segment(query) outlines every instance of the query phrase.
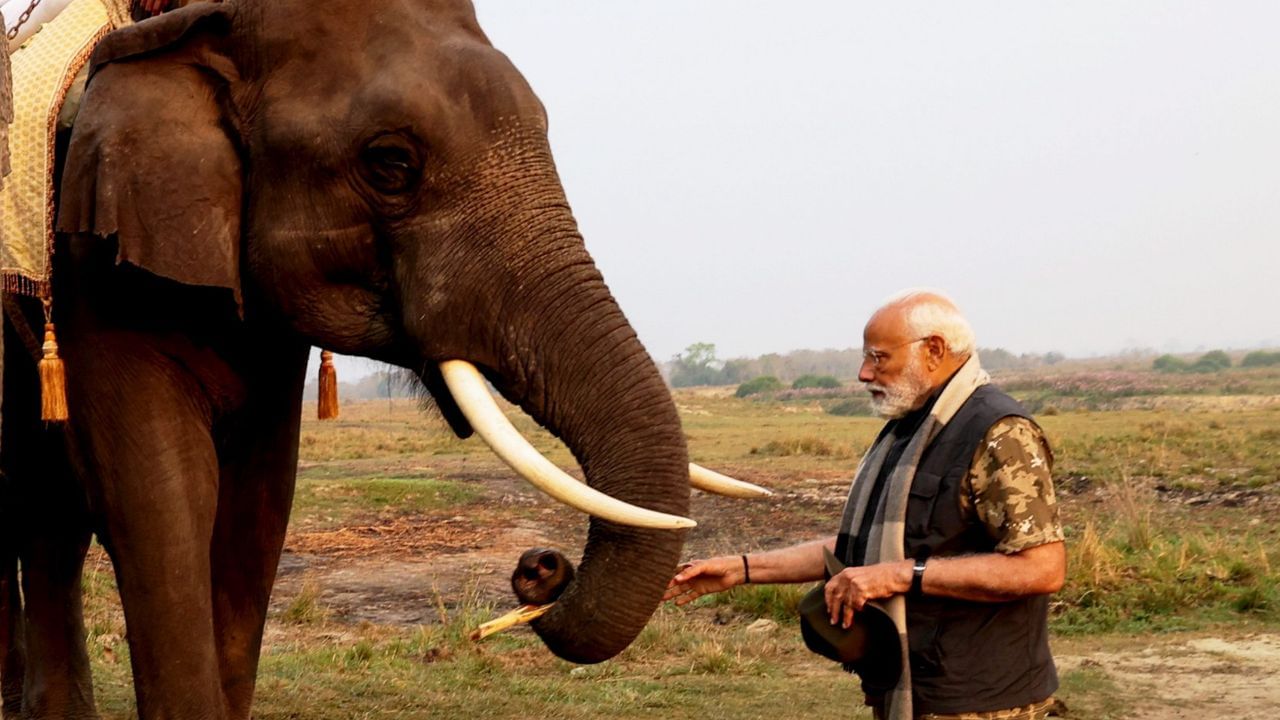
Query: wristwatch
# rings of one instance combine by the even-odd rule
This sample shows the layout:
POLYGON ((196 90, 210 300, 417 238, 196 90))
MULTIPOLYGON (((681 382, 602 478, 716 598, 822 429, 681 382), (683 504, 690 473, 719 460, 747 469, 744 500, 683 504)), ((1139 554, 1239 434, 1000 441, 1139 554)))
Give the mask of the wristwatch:
POLYGON ((917 598, 923 594, 922 586, 924 572, 926 568, 926 559, 918 559, 914 561, 913 572, 910 590, 910 595, 917 598))

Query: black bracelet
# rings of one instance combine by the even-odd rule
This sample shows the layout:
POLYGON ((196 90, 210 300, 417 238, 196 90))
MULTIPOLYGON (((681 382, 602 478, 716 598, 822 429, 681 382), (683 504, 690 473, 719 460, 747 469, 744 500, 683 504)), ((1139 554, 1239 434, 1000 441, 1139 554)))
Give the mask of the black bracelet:
POLYGON ((749 569, 749 565, 747 555, 743 554, 741 557, 743 562, 744 570, 744 584, 751 584, 749 569))

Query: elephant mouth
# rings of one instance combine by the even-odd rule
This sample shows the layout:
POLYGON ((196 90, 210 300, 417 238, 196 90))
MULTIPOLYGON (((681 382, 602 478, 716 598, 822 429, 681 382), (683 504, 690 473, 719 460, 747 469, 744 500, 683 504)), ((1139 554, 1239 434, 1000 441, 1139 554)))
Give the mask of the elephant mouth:
MULTIPOLYGON (((422 379, 451 428, 459 437, 466 438, 474 432, 480 436, 501 459, 523 478, 554 499, 591 516, 629 526, 654 529, 682 529, 697 526, 693 520, 636 506, 616 499, 577 480, 550 462, 525 439, 506 417, 493 398, 488 382, 497 376, 491 372, 486 373, 468 361, 453 359, 430 365, 422 374, 422 379)), ((690 463, 690 485, 706 492, 740 498, 768 497, 772 494, 769 490, 690 463)))
POLYGON ((428 362, 417 375, 428 396, 424 400, 438 410, 458 439, 469 439, 474 433, 474 429, 467 419, 449 391, 438 363, 428 362))

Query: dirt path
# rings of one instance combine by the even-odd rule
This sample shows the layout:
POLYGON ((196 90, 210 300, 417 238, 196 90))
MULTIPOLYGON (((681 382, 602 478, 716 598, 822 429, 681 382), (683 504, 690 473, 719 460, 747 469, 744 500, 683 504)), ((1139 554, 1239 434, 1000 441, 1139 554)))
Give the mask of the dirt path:
POLYGON ((359 533, 312 533, 294 540, 311 552, 287 552, 281 562, 279 575, 273 595, 273 609, 283 608, 308 582, 317 590, 321 602, 341 621, 396 625, 413 625, 438 622, 440 606, 451 607, 477 600, 502 605, 511 602, 510 578, 516 559, 526 548, 561 544, 552 542, 543 527, 529 521, 518 521, 496 532, 488 532, 453 517, 434 521, 404 521, 369 527, 384 531, 376 534, 399 535, 401 525, 412 531, 417 524, 432 528, 424 534, 440 539, 446 534, 455 544, 447 548, 426 548, 417 544, 393 552, 381 551, 359 533), (319 544, 329 542, 342 549, 337 553, 323 552, 319 544), (451 525, 462 526, 452 531, 440 532, 451 525))
POLYGON ((1114 685, 1118 700, 1131 711, 1124 716, 1136 720, 1173 720, 1223 718, 1272 717, 1280 713, 1280 633, 1248 633, 1233 637, 1214 635, 1178 635, 1145 641, 1137 639, 1108 642, 1104 649, 1088 649, 1089 640, 1074 640, 1056 654, 1061 673, 1086 668, 1100 673, 1114 685))
MULTIPOLYGON (((289 535, 273 595, 273 611, 283 609, 307 583, 315 589, 321 602, 340 620, 405 626, 436 621, 439 606, 452 607, 477 600, 503 607, 514 602, 509 577, 520 554, 531 547, 553 547, 564 551, 575 563, 579 561, 587 527, 585 517, 535 492, 496 461, 469 461, 464 469, 441 463, 443 476, 468 483, 480 493, 480 499, 468 506, 434 514, 408 513, 391 517, 362 517, 338 527, 311 528, 300 522, 289 535)), ((816 537, 842 507, 848 484, 848 478, 752 478, 778 489, 778 495, 766 506, 694 492, 691 513, 701 523, 688 537, 685 553, 690 557, 778 546, 816 537)), ((393 466, 381 469, 385 474, 405 469, 393 466)))

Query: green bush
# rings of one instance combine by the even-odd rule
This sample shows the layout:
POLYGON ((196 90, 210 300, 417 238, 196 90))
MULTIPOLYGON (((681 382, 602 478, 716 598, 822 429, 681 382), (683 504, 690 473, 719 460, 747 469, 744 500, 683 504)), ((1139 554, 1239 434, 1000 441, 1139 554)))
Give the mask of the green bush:
POLYGON ((1215 350, 1206 353, 1191 363, 1170 354, 1160 355, 1153 363, 1153 369, 1160 372, 1171 373, 1215 373, 1230 368, 1232 364, 1230 357, 1225 351, 1215 350))
POLYGON ((841 384, 839 380, 833 376, 827 375, 821 375, 808 374, 798 377, 792 384, 792 388, 797 390, 810 388, 831 389, 840 388, 841 384))
POLYGON ((777 391, 783 389, 783 384, 774 376, 760 376, 741 384, 735 393, 735 397, 742 398, 761 393, 777 391))
POLYGON ((1253 351, 1245 355, 1241 363, 1241 367, 1262 367, 1267 366, 1280 365, 1280 352, 1253 351))
POLYGON ((1213 372, 1217 372, 1231 367, 1231 359, 1223 350, 1215 350, 1204 354, 1190 366, 1189 371, 1206 373, 1213 372))

